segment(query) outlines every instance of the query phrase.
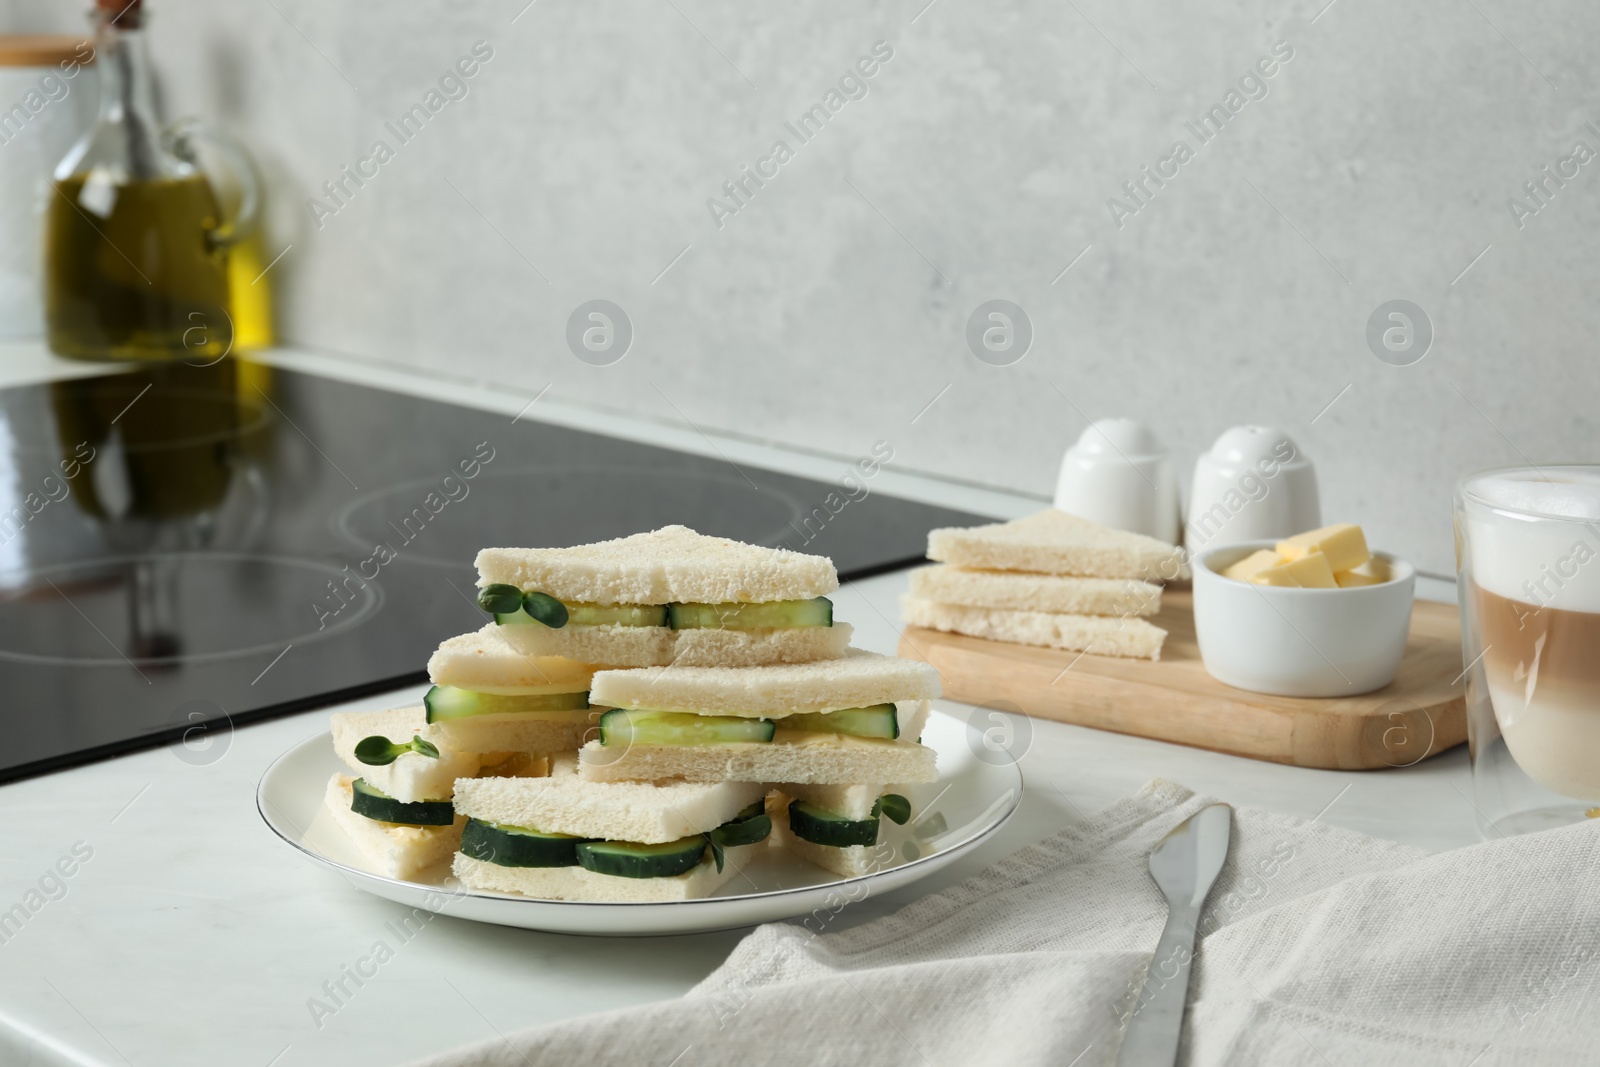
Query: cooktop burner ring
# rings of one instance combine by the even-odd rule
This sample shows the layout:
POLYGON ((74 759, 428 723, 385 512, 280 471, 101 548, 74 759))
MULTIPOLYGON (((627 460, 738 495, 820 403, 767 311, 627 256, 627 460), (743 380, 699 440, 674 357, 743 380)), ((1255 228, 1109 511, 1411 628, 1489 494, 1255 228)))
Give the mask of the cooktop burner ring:
MULTIPOLYGON (((26 612, 35 620, 31 628, 0 623, 0 660, 37 665, 84 667, 170 667, 281 653, 289 646, 301 646, 339 636, 371 620, 386 600, 380 582, 349 575, 348 570, 320 560, 241 552, 196 550, 113 556, 0 572, 0 619, 8 607, 26 612), (85 605, 109 591, 123 593, 140 585, 139 568, 155 569, 167 565, 177 583, 193 586, 208 568, 259 579, 258 570, 274 572, 260 585, 281 599, 271 606, 303 611, 307 624, 290 623, 266 640, 256 603, 245 605, 234 616, 257 625, 243 630, 212 626, 200 629, 208 635, 239 634, 248 642, 234 647, 182 652, 178 634, 192 639, 197 628, 176 624, 169 636, 157 625, 153 640, 146 634, 147 651, 139 649, 115 624, 124 620, 84 612, 85 605), (31 634, 48 641, 51 621, 38 619, 46 604, 61 604, 58 616, 97 632, 84 634, 86 649, 100 648, 104 653, 61 654, 11 646, 31 634), (163 636, 172 641, 173 653, 161 653, 163 636)), ((175 589, 176 600, 193 599, 193 589, 175 589)))
MULTIPOLYGON (((462 508, 471 508, 472 496, 500 483, 529 498, 529 482, 575 479, 582 482, 589 499, 623 505, 642 478, 658 489, 665 483, 681 483, 686 497, 692 490, 710 486, 739 488, 755 504, 744 512, 746 518, 764 503, 771 514, 762 520, 770 527, 764 539, 746 535, 753 543, 783 544, 804 533, 799 526, 821 500, 810 506, 786 490, 769 484, 756 489, 738 469, 712 474, 669 467, 647 467, 634 464, 562 463, 484 469, 474 480, 464 481, 448 468, 445 472, 468 490, 459 500, 440 504, 434 513, 424 503, 431 492, 439 502, 448 500, 443 477, 413 479, 360 495, 331 518, 333 533, 363 558, 380 544, 388 547, 395 562, 450 569, 470 569, 477 551, 488 546, 533 547, 515 533, 501 538, 474 527, 469 545, 464 541, 458 554, 444 555, 437 549, 419 549, 435 516, 449 523, 462 508)), ((687 513, 677 520, 698 529, 703 525, 687 513)), ((755 471, 758 480, 767 472, 755 471)), ((571 543, 587 543, 582 537, 571 543)))

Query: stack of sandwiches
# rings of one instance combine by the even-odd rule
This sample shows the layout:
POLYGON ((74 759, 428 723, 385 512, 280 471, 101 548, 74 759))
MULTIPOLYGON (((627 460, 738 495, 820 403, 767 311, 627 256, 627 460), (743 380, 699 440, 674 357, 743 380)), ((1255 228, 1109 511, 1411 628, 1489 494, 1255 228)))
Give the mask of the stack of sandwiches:
POLYGON ((927 556, 938 563, 912 572, 909 593, 902 601, 904 621, 911 625, 988 639, 1111 656, 1158 659, 1166 632, 1147 620, 1160 610, 1160 580, 1179 576, 1182 565, 1179 549, 1151 537, 1108 528, 1052 508, 1021 519, 971 528, 947 528, 930 531, 927 556))
POLYGON ((445 640, 428 664, 433 685, 422 708, 334 716, 335 749, 356 777, 335 775, 326 802, 375 872, 410 879, 450 856, 453 873, 467 888, 555 899, 626 902, 692 899, 714 893, 764 848, 782 847, 835 873, 854 877, 883 865, 882 822, 909 819, 910 803, 897 788, 936 780, 934 751, 918 743, 939 679, 927 665, 849 648, 850 627, 834 621, 829 594, 839 585, 831 560, 668 528, 613 541, 562 549, 487 549, 478 554, 479 604, 492 618, 480 631, 445 640))

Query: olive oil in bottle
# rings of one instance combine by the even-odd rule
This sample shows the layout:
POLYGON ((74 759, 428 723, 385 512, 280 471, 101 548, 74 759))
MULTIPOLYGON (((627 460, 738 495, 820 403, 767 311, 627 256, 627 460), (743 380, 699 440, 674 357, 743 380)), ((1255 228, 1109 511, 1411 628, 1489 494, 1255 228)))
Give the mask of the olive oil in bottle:
POLYGON ((179 360, 200 365, 224 357, 233 347, 234 329, 229 313, 229 247, 248 231, 259 195, 246 175, 240 175, 250 186, 238 219, 225 223, 215 192, 196 160, 195 145, 203 133, 194 127, 161 128, 144 36, 145 0, 95 0, 96 48, 102 96, 98 119, 58 165, 47 210, 44 271, 47 332, 51 348, 65 357, 101 360, 179 360))
POLYGON ((63 356, 86 359, 210 361, 229 351, 233 330, 228 313, 227 250, 213 246, 207 234, 220 225, 219 210, 207 178, 197 174, 127 181, 115 186, 98 184, 95 176, 76 175, 56 183, 46 222, 46 309, 50 347, 63 356))

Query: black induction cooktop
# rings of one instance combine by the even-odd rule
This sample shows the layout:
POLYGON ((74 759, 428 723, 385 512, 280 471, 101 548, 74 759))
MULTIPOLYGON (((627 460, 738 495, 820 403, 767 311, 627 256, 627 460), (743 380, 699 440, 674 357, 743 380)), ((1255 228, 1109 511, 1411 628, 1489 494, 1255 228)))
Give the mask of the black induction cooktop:
POLYGON ((231 726, 421 681, 428 656, 442 639, 484 625, 473 598, 475 552, 488 545, 563 546, 616 537, 675 523, 750 542, 830 555, 843 578, 866 576, 921 560, 929 528, 980 522, 980 517, 889 497, 858 472, 850 484, 833 484, 310 375, 231 358, 206 367, 176 363, 0 391, 0 723, 0 782, 161 743, 190 762, 205 761, 231 726))

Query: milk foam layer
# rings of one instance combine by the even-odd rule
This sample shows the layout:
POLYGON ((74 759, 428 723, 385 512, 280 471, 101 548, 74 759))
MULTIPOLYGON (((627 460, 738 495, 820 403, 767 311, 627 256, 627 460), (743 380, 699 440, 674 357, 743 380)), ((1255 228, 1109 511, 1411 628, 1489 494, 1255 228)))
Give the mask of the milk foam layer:
POLYGON ((1600 613, 1600 468, 1554 468, 1542 474, 1533 470, 1491 472, 1467 482, 1464 508, 1472 574, 1477 585, 1498 595, 1538 607, 1554 607, 1574 611, 1600 613))
POLYGON ((1600 522, 1600 469, 1586 468, 1554 467, 1542 473, 1535 470, 1500 471, 1482 474, 1467 484, 1468 491, 1495 507, 1537 516, 1600 522))

